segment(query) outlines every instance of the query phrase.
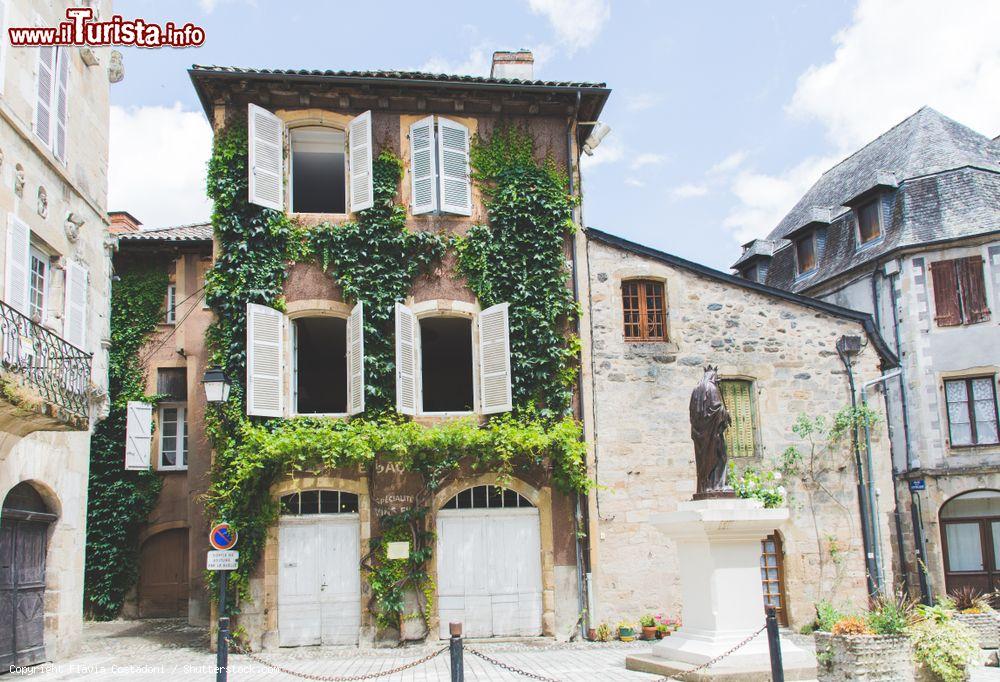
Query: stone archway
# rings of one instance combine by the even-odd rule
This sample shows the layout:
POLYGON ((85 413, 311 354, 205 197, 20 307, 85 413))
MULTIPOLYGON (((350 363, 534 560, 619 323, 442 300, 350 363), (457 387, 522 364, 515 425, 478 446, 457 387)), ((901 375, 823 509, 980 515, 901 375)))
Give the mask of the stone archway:
POLYGON ((950 594, 959 589, 972 589, 986 595, 1000 589, 1000 491, 992 489, 978 489, 964 492, 951 498, 942 505, 939 512, 946 591, 950 594))

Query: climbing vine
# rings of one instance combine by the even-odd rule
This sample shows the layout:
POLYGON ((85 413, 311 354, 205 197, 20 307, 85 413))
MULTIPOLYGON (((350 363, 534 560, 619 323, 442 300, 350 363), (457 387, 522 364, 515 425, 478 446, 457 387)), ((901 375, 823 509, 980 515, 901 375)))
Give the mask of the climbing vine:
POLYGON ((127 592, 135 585, 138 575, 138 533, 156 502, 161 486, 160 478, 152 471, 123 471, 127 402, 135 400, 155 402, 156 397, 145 394, 146 378, 140 358, 140 351, 162 318, 168 281, 166 270, 146 263, 120 274, 112 288, 110 325, 112 345, 109 355, 109 388, 110 408, 108 416, 97 425, 91 438, 91 453, 88 488, 86 560, 85 567, 85 607, 89 616, 101 620, 112 619, 120 613, 127 592))

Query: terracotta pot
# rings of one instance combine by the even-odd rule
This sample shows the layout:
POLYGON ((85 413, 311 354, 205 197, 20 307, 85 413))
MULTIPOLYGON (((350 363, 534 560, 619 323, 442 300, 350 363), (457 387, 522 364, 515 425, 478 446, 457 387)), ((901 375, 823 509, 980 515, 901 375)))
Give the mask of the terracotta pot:
POLYGON ((642 626, 642 638, 645 640, 652 640, 656 638, 656 630, 655 626, 642 626))
POLYGON ((587 633, 587 639, 590 641, 596 641, 597 638, 596 633, 596 629, 594 628, 588 628, 587 633))

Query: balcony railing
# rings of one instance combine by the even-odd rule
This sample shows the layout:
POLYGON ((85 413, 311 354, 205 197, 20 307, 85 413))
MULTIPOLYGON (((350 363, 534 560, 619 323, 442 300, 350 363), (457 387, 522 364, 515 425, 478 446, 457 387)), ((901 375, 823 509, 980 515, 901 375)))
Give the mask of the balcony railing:
POLYGON ((0 360, 3 369, 17 374, 31 387, 37 390, 43 399, 77 416, 87 418, 89 414, 88 390, 91 370, 92 355, 78 348, 0 300, 0 342, 2 349, 0 360))

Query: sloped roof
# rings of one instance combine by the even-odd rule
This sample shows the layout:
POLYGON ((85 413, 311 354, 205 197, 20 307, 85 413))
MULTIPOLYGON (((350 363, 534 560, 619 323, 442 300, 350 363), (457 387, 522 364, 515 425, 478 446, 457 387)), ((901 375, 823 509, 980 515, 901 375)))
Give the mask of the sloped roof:
POLYGON ((119 233, 118 238, 123 241, 142 241, 146 242, 157 241, 184 242, 210 242, 214 238, 211 223, 205 222, 162 228, 144 229, 134 232, 119 233))

